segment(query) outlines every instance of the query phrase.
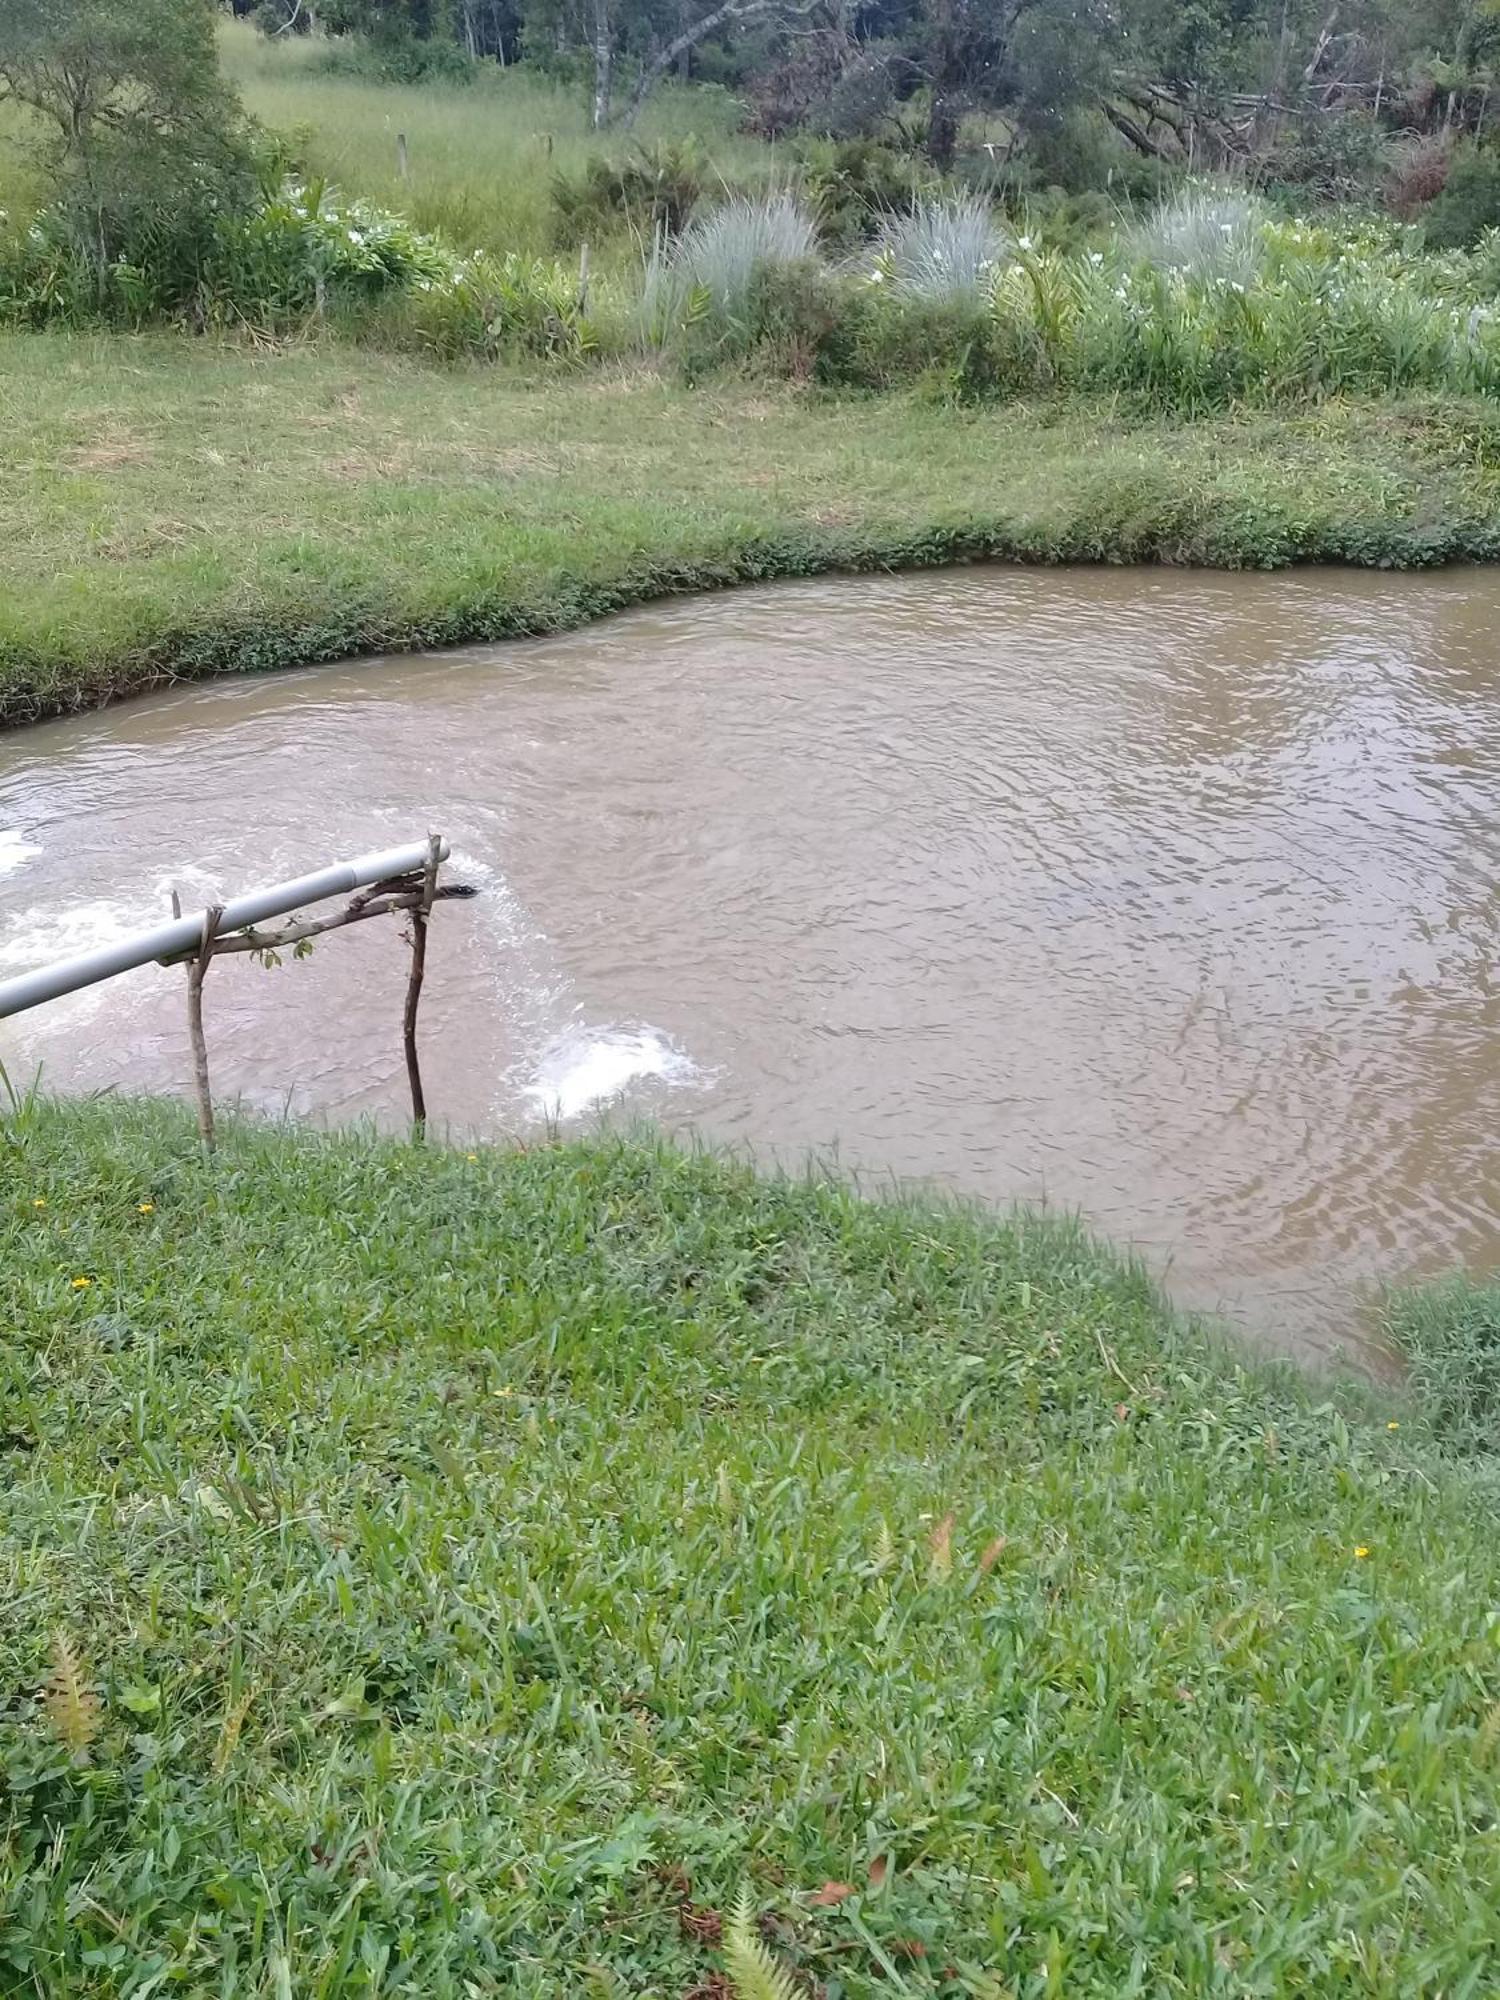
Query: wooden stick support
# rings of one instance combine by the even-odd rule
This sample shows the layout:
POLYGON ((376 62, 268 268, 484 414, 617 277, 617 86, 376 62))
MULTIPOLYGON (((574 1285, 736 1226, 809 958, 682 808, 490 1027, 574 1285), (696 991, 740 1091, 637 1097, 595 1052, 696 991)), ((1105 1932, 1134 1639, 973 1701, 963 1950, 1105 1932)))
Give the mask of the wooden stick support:
MULTIPOLYGON (((436 902, 474 897, 480 892, 472 884, 438 882, 444 849, 441 835, 428 836, 424 866, 373 881, 353 895, 343 908, 318 918, 295 914, 275 928, 246 924, 220 935, 224 906, 212 906, 203 913, 201 934, 195 945, 159 959, 160 964, 185 966, 188 988, 188 1018, 199 1132, 205 1152, 214 1152, 216 1137, 202 1006, 202 985, 213 959, 222 954, 267 954, 309 943, 316 937, 385 915, 407 912, 411 920, 411 958, 403 1016, 403 1048, 411 1099, 414 1134, 419 1139, 425 1135, 427 1115, 416 1037, 431 912, 436 902)), ((180 898, 174 890, 170 900, 174 917, 181 918, 180 898)))
POLYGON ((411 1098, 414 1137, 421 1139, 426 1131, 426 1108, 416 1040, 417 1017, 424 974, 429 916, 436 896, 442 837, 433 833, 429 838, 427 859, 419 901, 411 909, 411 964, 403 1018, 403 1044, 411 1098))
MULTIPOLYGON (((196 953, 186 961, 188 993, 188 1019, 199 1135, 205 1152, 211 1154, 217 1145, 203 1017, 202 992, 204 979, 212 960, 219 921, 223 913, 222 906, 214 905, 204 911, 202 936, 196 953)), ((171 899, 174 917, 181 914, 180 899, 174 889, 171 899)))

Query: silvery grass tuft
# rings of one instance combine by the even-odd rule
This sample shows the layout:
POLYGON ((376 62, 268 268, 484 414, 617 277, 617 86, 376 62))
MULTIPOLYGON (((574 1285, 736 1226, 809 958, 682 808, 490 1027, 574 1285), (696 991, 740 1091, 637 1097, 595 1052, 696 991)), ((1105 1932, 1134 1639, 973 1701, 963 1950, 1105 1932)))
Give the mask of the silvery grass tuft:
POLYGON ((1185 190, 1162 205, 1134 232, 1133 247, 1140 261, 1205 281, 1250 282, 1265 257, 1262 228, 1267 215, 1262 204, 1253 196, 1241 190, 1202 186, 1185 190))
POLYGON ((1012 240, 982 196, 969 194, 956 197, 922 199, 909 214, 890 218, 880 234, 876 266, 870 275, 889 283, 893 290, 917 297, 934 300, 975 296, 987 289, 998 266, 1011 250, 1012 240))
POLYGON ((706 213, 694 215, 675 243, 659 232, 647 260, 643 293, 643 312, 647 329, 660 339, 686 315, 695 300, 704 313, 731 318, 743 308, 758 275, 766 270, 814 260, 819 256, 816 227, 807 212, 790 192, 775 191, 758 196, 737 196, 706 213))

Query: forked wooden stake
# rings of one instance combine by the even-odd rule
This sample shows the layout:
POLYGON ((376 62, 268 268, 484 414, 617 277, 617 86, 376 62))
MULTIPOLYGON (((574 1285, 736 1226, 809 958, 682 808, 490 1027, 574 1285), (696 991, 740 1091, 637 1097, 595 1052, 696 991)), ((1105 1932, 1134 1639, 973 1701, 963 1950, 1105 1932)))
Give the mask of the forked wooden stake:
MULTIPOLYGON (((321 917, 294 917, 277 929, 249 926, 220 936, 221 905, 205 910, 202 938, 196 948, 160 962, 184 965, 188 974, 189 1016, 199 1128, 205 1150, 214 1151, 215 1133, 202 1009, 202 983, 213 958, 221 954, 270 954, 311 944, 312 938, 384 915, 406 912, 411 916, 411 960, 403 1017, 403 1045, 411 1099, 414 1136, 425 1135, 427 1114, 416 1040, 417 1017, 425 970, 428 924, 436 901, 471 898, 479 892, 468 884, 439 884, 442 837, 429 835, 424 868, 371 884, 354 895, 342 909, 321 917)), ((171 898, 174 917, 181 914, 180 899, 174 890, 171 898)))

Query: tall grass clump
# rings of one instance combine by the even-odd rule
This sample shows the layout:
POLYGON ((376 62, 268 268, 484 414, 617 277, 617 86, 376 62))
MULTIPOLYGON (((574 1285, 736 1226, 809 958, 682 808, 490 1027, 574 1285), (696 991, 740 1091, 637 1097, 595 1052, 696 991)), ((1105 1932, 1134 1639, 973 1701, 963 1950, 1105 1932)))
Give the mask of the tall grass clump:
POLYGON ((1188 188, 1158 207, 1126 240, 1137 261, 1157 268, 1173 270, 1200 280, 1233 280, 1246 284, 1254 275, 1264 256, 1263 224, 1266 212, 1262 203, 1241 189, 1188 188))
POLYGON ((658 230, 645 268, 641 305, 642 326, 649 345, 668 346, 685 335, 731 342, 738 348, 753 343, 758 333, 754 305, 767 280, 801 269, 812 271, 819 267, 818 232, 812 219, 793 194, 782 189, 758 197, 736 196, 711 211, 695 214, 675 242, 658 230))
POLYGON ((1500 1453, 1500 1282, 1481 1283, 1461 1274, 1396 1294, 1388 1301, 1387 1320, 1394 1342, 1408 1363, 1410 1387, 1439 1440, 1464 1455, 1500 1453))
POLYGON ((989 203, 976 193, 958 196, 921 198, 907 214, 889 217, 880 234, 874 271, 898 293, 926 300, 978 297, 991 284, 995 271, 1012 246, 1010 236, 997 221, 989 203))
POLYGON ((743 305, 757 276, 766 270, 815 260, 819 251, 815 224, 793 194, 781 190, 761 197, 736 197, 705 215, 695 215, 679 239, 672 267, 690 288, 706 292, 718 308, 729 313, 743 305))

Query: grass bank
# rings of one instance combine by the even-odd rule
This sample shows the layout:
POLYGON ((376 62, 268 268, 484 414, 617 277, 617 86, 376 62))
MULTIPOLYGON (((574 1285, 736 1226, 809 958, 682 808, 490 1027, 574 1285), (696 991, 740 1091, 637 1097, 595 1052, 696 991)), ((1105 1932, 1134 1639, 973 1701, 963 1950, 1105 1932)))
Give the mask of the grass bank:
POLYGON ((1287 1379, 1242 1372, 1173 1324, 1141 1279, 1065 1227, 862 1200, 646 1145, 611 1141, 475 1154, 240 1126, 208 1167, 177 1110, 104 1104, 24 1110, 0 1151, 0 1602, 0 1988, 19 1994, 714 1994, 720 1915, 748 1883, 776 1959, 824 1995, 1477 1994, 1500 1978, 1500 1920, 1491 1891, 1500 1818, 1500 1570, 1491 1489, 1423 1454, 1383 1408, 1364 1421, 1287 1379))
POLYGON ((903 396, 842 400, 783 385, 681 387, 637 370, 519 376, 480 367, 447 371, 329 344, 262 350, 181 337, 0 335, 0 720, 9 723, 89 705, 181 677, 554 629, 654 595, 754 578, 996 556, 1036 561, 1155 560, 1242 566, 1318 560, 1403 564, 1492 557, 1500 547, 1500 420, 1488 402, 1428 399, 1186 423, 1134 420, 1096 405, 962 411, 903 396))

